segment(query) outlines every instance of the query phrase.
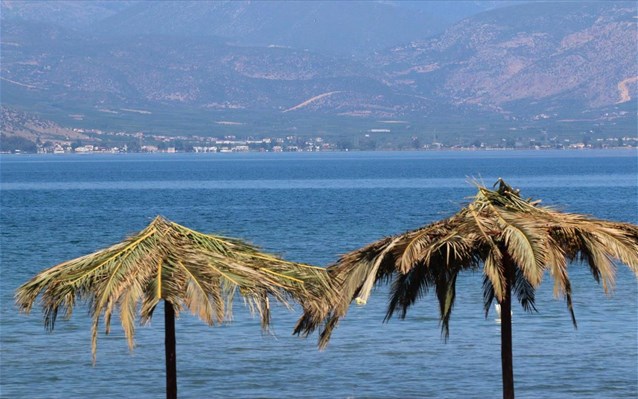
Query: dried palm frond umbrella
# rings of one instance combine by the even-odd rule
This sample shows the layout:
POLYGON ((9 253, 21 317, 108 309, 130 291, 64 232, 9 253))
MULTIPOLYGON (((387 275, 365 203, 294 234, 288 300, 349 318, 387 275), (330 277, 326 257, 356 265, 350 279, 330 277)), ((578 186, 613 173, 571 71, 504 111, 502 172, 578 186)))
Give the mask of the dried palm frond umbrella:
POLYGON ((209 325, 219 324, 230 318, 232 299, 238 291, 253 311, 260 315, 262 327, 267 329, 270 319, 269 296, 288 306, 291 299, 300 303, 305 314, 316 315, 326 311, 323 296, 331 290, 330 282, 323 268, 289 262, 258 251, 255 247, 237 239, 203 234, 157 216, 146 228, 122 242, 88 255, 62 263, 42 272, 16 290, 16 303, 22 311, 29 313, 39 296, 43 310, 45 328, 53 330, 58 314, 63 312, 68 319, 78 301, 88 301, 92 318, 92 351, 95 364, 98 330, 101 318, 108 335, 113 312, 117 310, 130 348, 134 346, 135 321, 138 315, 142 324, 149 322, 158 303, 164 299, 167 398, 175 398, 177 394, 174 318, 185 307, 209 325))
POLYGON ((435 292, 439 303, 442 332, 447 339, 449 332, 449 321, 455 298, 455 285, 458 274, 465 270, 483 270, 483 292, 486 315, 494 299, 501 305, 501 352, 504 398, 514 398, 511 323, 511 301, 513 292, 526 311, 535 311, 535 292, 547 271, 554 281, 554 295, 564 297, 575 327, 576 323, 572 306, 570 282, 566 268, 570 262, 579 260, 588 265, 595 280, 602 283, 605 292, 610 293, 614 286, 615 274, 614 258, 628 266, 638 277, 638 226, 633 224, 600 220, 581 215, 558 212, 552 208, 539 206, 539 201, 522 198, 518 192, 499 178, 493 191, 478 184, 478 193, 469 204, 451 217, 400 235, 385 238, 342 256, 336 264, 327 269, 334 280, 341 298, 332 305, 330 312, 322 318, 315 313, 309 313, 300 319, 295 332, 307 335, 324 323, 319 338, 319 347, 325 347, 340 318, 344 317, 352 300, 364 305, 375 283, 392 280, 390 299, 385 319, 387 322, 397 310, 401 318, 405 318, 408 308, 431 289, 435 292))

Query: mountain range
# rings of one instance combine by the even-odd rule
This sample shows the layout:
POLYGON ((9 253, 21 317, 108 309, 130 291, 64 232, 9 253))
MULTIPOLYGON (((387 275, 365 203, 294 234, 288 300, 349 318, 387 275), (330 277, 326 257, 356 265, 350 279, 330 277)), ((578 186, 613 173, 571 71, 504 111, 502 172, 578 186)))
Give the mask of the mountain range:
MULTIPOLYGON (((338 2, 196 1, 192 2, 152 1, 2 1, 1 91, 3 108, 29 113, 63 126, 182 133, 215 134, 214 123, 231 120, 233 126, 243 126, 244 133, 265 132, 320 131, 328 126, 359 132, 380 120, 397 121, 413 126, 410 135, 421 129, 487 121, 506 126, 578 122, 578 129, 587 129, 587 124, 635 133, 638 74, 637 6, 635 2, 338 2)), ((3 132, 19 129, 4 119, 3 132)))

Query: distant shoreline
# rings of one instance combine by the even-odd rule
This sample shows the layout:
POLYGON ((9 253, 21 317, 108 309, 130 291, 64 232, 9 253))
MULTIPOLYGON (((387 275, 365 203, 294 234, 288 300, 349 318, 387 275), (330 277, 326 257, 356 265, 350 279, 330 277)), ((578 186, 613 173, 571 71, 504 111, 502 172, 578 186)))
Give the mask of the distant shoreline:
POLYGON ((458 148, 424 149, 417 150, 413 149, 363 150, 333 150, 311 151, 228 151, 206 152, 183 151, 169 152, 164 151, 146 152, 115 152, 107 151, 48 153, 0 152, 0 157, 19 157, 24 156, 61 157, 68 156, 87 157, 104 155, 121 156, 129 156, 133 155, 144 156, 162 156, 166 155, 167 157, 188 155, 201 156, 212 156, 272 154, 317 154, 321 153, 326 154, 374 154, 393 153, 398 154, 403 153, 408 154, 431 153, 429 154, 442 153, 502 153, 506 152, 517 153, 595 153, 614 152, 619 153, 626 152, 638 156, 638 147, 609 147, 607 148, 541 148, 537 149, 529 148, 458 148))

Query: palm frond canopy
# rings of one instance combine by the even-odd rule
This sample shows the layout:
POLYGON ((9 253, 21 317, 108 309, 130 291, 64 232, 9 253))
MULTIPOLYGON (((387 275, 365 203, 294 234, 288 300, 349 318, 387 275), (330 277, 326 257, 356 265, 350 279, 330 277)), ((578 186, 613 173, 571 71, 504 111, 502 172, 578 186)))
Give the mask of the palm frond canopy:
POLYGON ((186 308, 209 325, 219 324, 232 317, 232 302, 236 292, 243 296, 251 309, 261 316, 262 327, 267 328, 270 320, 269 296, 288 306, 290 298, 300 303, 307 315, 325 314, 326 307, 323 295, 332 291, 325 269, 286 261, 261 252, 255 247, 237 239, 199 233, 158 216, 146 228, 122 242, 88 255, 64 262, 42 272, 16 290, 16 303, 22 311, 29 313, 39 296, 43 308, 45 327, 51 331, 60 312, 69 318, 77 302, 88 301, 92 317, 92 349, 95 360, 98 329, 101 317, 108 335, 113 313, 117 309, 130 349, 134 346, 135 319, 139 316, 142 323, 149 322, 160 299, 170 302, 177 313, 186 308))
POLYGON ((442 328, 445 335, 449 333, 448 323, 454 302, 456 278, 461 271, 482 269, 484 276, 483 286, 486 313, 494 299, 500 302, 506 294, 506 287, 510 288, 525 310, 534 311, 534 293, 547 271, 554 281, 554 294, 565 298, 575 324, 571 300, 571 289, 566 266, 572 261, 582 261, 588 265, 596 281, 601 282, 605 291, 610 292, 614 287, 615 266, 613 260, 618 260, 631 268, 638 277, 638 225, 601 220, 582 215, 559 212, 549 207, 539 206, 540 201, 522 198, 518 192, 499 178, 494 191, 477 184, 478 192, 471 202, 451 217, 399 235, 385 238, 342 256, 337 263, 327 269, 339 290, 339 300, 334 303, 329 313, 320 320, 315 315, 297 326, 296 333, 308 334, 325 322, 319 339, 321 347, 325 346, 338 322, 346 313, 352 300, 364 305, 375 283, 392 280, 390 300, 386 316, 386 321, 398 310, 400 317, 405 317, 408 308, 431 289, 435 291, 440 307, 442 328))

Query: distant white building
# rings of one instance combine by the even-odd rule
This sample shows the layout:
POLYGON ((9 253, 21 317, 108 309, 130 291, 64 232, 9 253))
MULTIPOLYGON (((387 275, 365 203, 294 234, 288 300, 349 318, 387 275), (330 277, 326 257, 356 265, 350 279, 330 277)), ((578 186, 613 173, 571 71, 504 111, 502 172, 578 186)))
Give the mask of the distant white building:
POLYGON ((214 146, 194 146, 193 149, 196 153, 201 153, 218 152, 218 147, 214 146))
POLYGON ((158 147, 157 146, 149 145, 145 145, 141 147, 141 150, 144 152, 156 152, 158 151, 158 147))
POLYGON ((93 152, 94 150, 94 146, 92 145, 86 145, 82 146, 76 147, 74 151, 77 153, 84 153, 93 152))

